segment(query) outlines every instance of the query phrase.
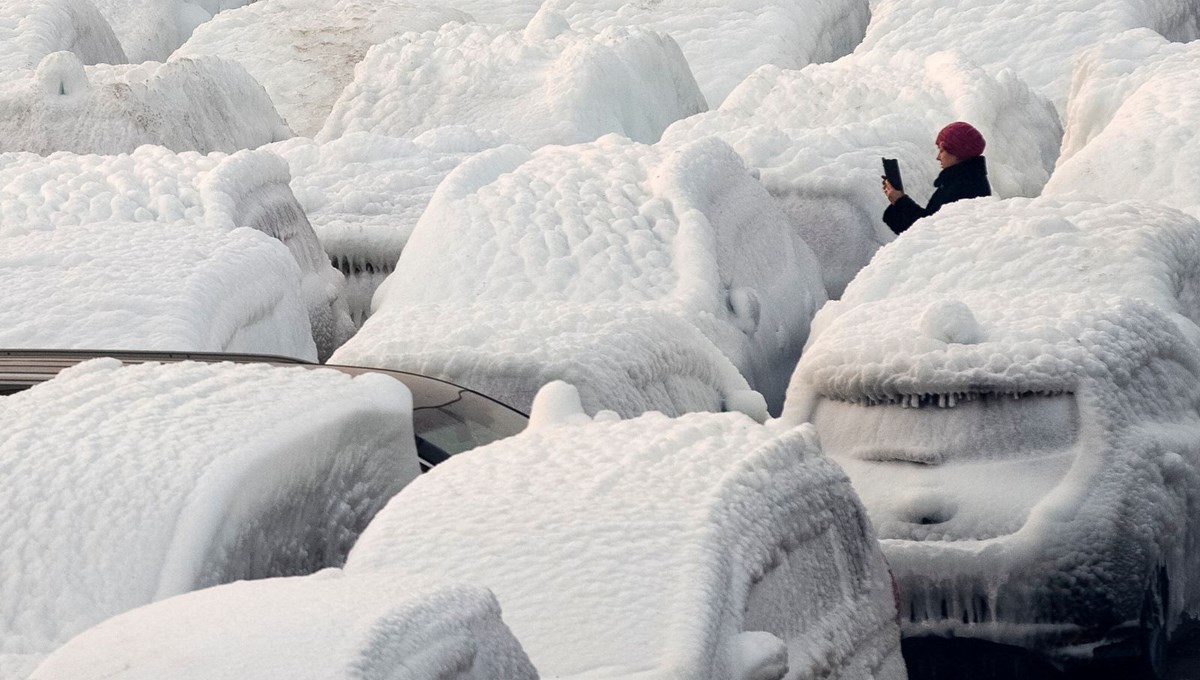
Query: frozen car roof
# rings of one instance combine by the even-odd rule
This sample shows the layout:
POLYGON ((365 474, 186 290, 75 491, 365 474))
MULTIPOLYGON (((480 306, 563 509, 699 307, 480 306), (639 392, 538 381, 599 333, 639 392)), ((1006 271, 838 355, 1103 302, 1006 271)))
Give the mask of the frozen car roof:
POLYGON ((182 363, 123 366, 116 359, 97 359, 64 371, 55 379, 0 400, 0 456, 7 480, 0 493, 0 533, 5 564, 19 565, 0 578, 0 627, 5 666, 25 668, 75 634, 104 619, 153 600, 226 581, 310 571, 339 563, 374 512, 419 472, 412 441, 411 398, 403 385, 382 376, 351 377, 336 371, 254 365, 182 363))
POLYGON ((89 0, 6 0, 0 7, 0 70, 32 69, 47 55, 60 51, 73 51, 83 63, 126 63, 126 56, 110 25, 89 0))
POLYGON ((335 678, 394 678, 412 680, 452 677, 462 680, 537 680, 537 673, 502 618, 500 608, 491 592, 477 587, 423 585, 412 581, 372 576, 345 578, 336 570, 327 570, 312 576, 238 582, 174 597, 115 617, 79 635, 54 653, 30 676, 39 680, 57 678, 126 680, 170 677, 179 680, 210 680, 244 678, 249 668, 259 680, 329 680, 335 678))
MULTIPOLYGON (((587 418, 572 387, 556 382, 539 393, 528 431, 459 456, 418 480, 388 503, 356 545, 344 569, 351 576, 374 574, 484 584, 496 593, 507 621, 543 677, 715 678, 754 677, 743 662, 767 661, 780 651, 768 643, 756 651, 743 646, 743 630, 765 631, 788 641, 789 663, 796 669, 840 667, 859 647, 866 675, 883 666, 895 646, 888 580, 863 515, 841 471, 819 454, 811 430, 761 426, 742 414, 689 414, 675 420, 656 413, 623 422, 610 413, 587 418), (783 601, 788 613, 775 618, 767 612, 783 601)), ((895 667, 874 677, 892 677, 895 667)))
POLYGON ((35 70, 0 82, 0 151, 28 151, 44 155, 57 151, 104 154, 127 153, 144 144, 157 144, 175 151, 232 152, 292 136, 264 91, 239 65, 216 58, 180 60, 164 64, 84 66, 72 52, 58 52, 44 58, 35 70))
POLYGON ((449 23, 434 31, 397 37, 372 48, 335 105, 317 139, 324 141, 357 131, 409 138, 431 129, 451 125, 501 131, 519 143, 535 148, 547 144, 570 144, 590 141, 608 133, 617 133, 644 143, 655 142, 669 123, 707 108, 682 54, 672 38, 643 28, 611 29, 598 34, 574 31, 559 15, 541 12, 522 32, 492 25, 449 23))

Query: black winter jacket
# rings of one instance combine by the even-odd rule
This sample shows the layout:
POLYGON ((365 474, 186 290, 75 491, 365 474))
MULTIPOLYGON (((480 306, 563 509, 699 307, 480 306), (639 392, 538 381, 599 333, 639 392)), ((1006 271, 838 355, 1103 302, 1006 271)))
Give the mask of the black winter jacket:
POLYGON ((934 214, 944 205, 958 200, 988 196, 991 194, 987 173, 985 158, 981 156, 974 156, 942 170, 934 182, 935 190, 929 201, 927 207, 923 208, 906 195, 887 208, 883 215, 884 222, 897 234, 904 232, 918 219, 934 214))

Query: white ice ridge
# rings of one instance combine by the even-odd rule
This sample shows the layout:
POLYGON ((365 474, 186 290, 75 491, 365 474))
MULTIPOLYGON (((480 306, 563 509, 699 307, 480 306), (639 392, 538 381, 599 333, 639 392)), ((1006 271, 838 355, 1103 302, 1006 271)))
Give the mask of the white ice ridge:
POLYGON ((241 8, 223 12, 198 28, 172 58, 212 55, 236 61, 264 86, 292 130, 302 136, 311 136, 321 129, 335 102, 360 69, 356 66, 372 46, 409 31, 430 31, 449 21, 469 21, 468 15, 432 4, 405 0, 260 0, 241 8))
POLYGON ((428 131, 411 140, 356 132, 320 145, 310 138, 294 138, 265 148, 287 159, 291 174, 290 186, 327 253, 347 278, 346 298, 352 318, 359 327, 369 314, 371 298, 377 286, 391 273, 409 236, 439 183, 452 169, 476 152, 502 144, 503 137, 462 128, 442 128, 428 131))
POLYGON ((1200 103, 1195 94, 1200 91, 1200 41, 1185 44, 1171 43, 1149 31, 1133 31, 1083 54, 1077 67, 1069 105, 1063 157, 1046 188, 1047 195, 1089 194, 1107 201, 1129 199, 1158 201, 1200 217, 1200 143, 1195 132, 1200 126, 1200 103))
POLYGON ((736 678, 777 678, 780 663, 793 668, 794 677, 810 677, 819 669, 838 669, 838 678, 903 678, 890 584, 870 526, 842 471, 820 454, 810 425, 792 429, 760 425, 742 414, 689 414, 674 420, 656 412, 623 422, 610 412, 588 418, 570 386, 555 382, 538 395, 527 431, 450 459, 394 497, 363 534, 347 561, 345 572, 355 578, 369 574, 487 585, 497 596, 506 620, 543 677, 729 680, 736 678))
POLYGON ((678 42, 710 106, 719 106, 726 96, 743 78, 762 65, 773 64, 783 68, 799 68, 808 64, 836 59, 850 52, 862 39, 869 17, 868 0, 659 0, 655 2, 628 2, 624 0, 548 0, 542 10, 560 13, 577 29, 599 30, 613 26, 641 27, 670 35, 678 42))
POLYGON ((399 382, 377 374, 353 378, 330 369, 199 363, 123 365, 113 359, 97 359, 67 370, 53 380, 0 401, 0 465, 6 472, 0 491, 0 553, 7 568, 0 574, 0 678, 23 679, 38 659, 85 629, 116 614, 168 596, 239 579, 301 574, 340 564, 359 533, 383 503, 419 473, 412 433, 410 392, 399 382))
POLYGON ((354 331, 342 293, 345 279, 331 265, 288 185, 289 177, 286 164, 276 155, 263 151, 241 151, 231 155, 216 153, 205 156, 192 152, 176 154, 162 147, 142 146, 130 154, 108 156, 59 153, 44 157, 28 153, 0 154, 0 238, 66 226, 113 220, 139 222, 188 222, 228 231, 241 226, 249 226, 281 240, 289 248, 302 273, 301 296, 306 303, 319 358, 325 358, 354 331))
POLYGON ((189 223, 107 221, 0 237, 0 343, 1 347, 246 352, 314 359, 316 354, 306 304, 300 296, 301 274, 289 252, 276 240, 246 227, 227 232, 189 223))
MULTIPOLYGON (((508 311, 502 320, 488 319, 493 309, 526 306, 545 321, 560 306, 577 327, 556 323, 548 327, 542 341, 563 332, 555 342, 590 344, 586 334, 610 323, 617 307, 632 308, 620 314, 672 315, 697 328, 777 410, 788 374, 808 333, 809 319, 825 298, 815 257, 734 151, 718 139, 710 138, 676 148, 638 144, 611 134, 587 145, 544 147, 534 153, 512 145, 485 151, 464 162, 442 182, 414 231, 394 272, 377 291, 374 302, 377 314, 338 355, 393 363, 404 359, 372 350, 398 341, 400 327, 410 350, 438 347, 450 331, 503 364, 504 357, 491 351, 492 335, 435 322, 417 327, 397 323, 416 306, 438 305, 457 318, 475 316, 475 329, 524 328, 518 334, 533 339, 539 331, 508 311)), ((679 353, 695 341, 681 336, 675 348, 628 348, 630 358, 662 352, 679 353)), ((462 375, 454 381, 470 383, 476 376, 462 375)), ((710 352, 698 346, 692 353, 702 357, 710 352)), ((609 371, 631 371, 617 363, 609 371)), ((473 371, 487 372, 482 362, 473 371)))
POLYGON ((58 51, 72 51, 85 64, 107 63, 111 64, 126 63, 126 56, 110 25, 89 0, 6 0, 0 6, 0 72, 35 68, 44 57, 58 51))
POLYGON ((158 64, 84 66, 72 52, 56 52, 44 58, 35 71, 17 72, 0 82, 0 151, 28 151, 44 155, 57 151, 102 154, 127 153, 144 144, 161 145, 175 151, 232 152, 291 137, 264 89, 237 64, 212 57, 158 64))
POLYGON ((613 28, 597 33, 574 31, 560 16, 542 11, 524 31, 511 31, 499 26, 453 23, 422 34, 409 33, 372 48, 355 72, 354 80, 342 93, 317 139, 324 141, 357 131, 409 138, 431 129, 451 125, 504 132, 518 143, 534 148, 547 144, 569 144, 591 141, 607 133, 617 133, 643 143, 655 142, 669 123, 708 108, 678 47, 670 37, 642 28, 613 28))
POLYGON ((111 26, 131 63, 151 61, 159 62, 164 61, 181 45, 187 40, 195 28, 211 19, 217 12, 246 4, 249 0, 92 0, 111 26))
POLYGON ((29 680, 146 680, 169 677, 175 680, 234 680, 246 677, 249 668, 257 680, 382 680, 537 680, 538 674, 504 622, 495 596, 484 588, 453 585, 429 585, 383 576, 344 577, 338 569, 328 569, 310 576, 237 582, 173 597, 114 617, 77 636, 46 659, 29 680))
POLYGON ((1176 0, 981 0, 948 8, 943 0, 877 0, 873 3, 871 22, 857 52, 911 49, 927 53, 950 49, 958 50, 991 72, 1009 68, 1034 89, 1051 100, 1063 118, 1075 59, 1090 47, 1132 28, 1150 28, 1172 40, 1187 41, 1200 37, 1200 3, 1176 0))
POLYGON ((870 53, 850 55, 835 62, 791 70, 766 65, 739 84, 719 109, 672 124, 663 140, 672 143, 718 134, 761 172, 762 182, 780 202, 794 226, 817 255, 829 296, 836 297, 879 247, 894 237, 879 217, 888 203, 880 190, 881 156, 899 158, 906 191, 923 205, 927 201, 938 169, 934 140, 939 128, 955 120, 967 120, 981 130, 988 142, 986 156, 992 190, 1000 196, 1037 196, 1053 168, 1061 137, 1061 127, 1053 107, 1007 71, 994 77, 956 52, 941 52, 926 56, 909 51, 896 54, 870 53))

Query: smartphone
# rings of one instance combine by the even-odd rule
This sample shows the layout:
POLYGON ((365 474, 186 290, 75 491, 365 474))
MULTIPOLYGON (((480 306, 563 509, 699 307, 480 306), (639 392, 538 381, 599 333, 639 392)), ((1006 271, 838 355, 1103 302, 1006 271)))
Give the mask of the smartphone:
POLYGON ((887 158, 882 158, 882 162, 884 173, 883 177, 890 183, 892 187, 899 191, 903 191, 903 185, 897 159, 887 158))

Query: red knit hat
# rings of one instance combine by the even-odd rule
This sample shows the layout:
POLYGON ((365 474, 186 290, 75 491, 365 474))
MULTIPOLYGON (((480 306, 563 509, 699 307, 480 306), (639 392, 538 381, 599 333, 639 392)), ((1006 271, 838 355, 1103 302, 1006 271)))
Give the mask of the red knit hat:
POLYGON ((936 142, 947 152, 960 159, 965 159, 981 155, 985 148, 986 143, 981 133, 968 123, 959 121, 951 123, 943 128, 937 135, 936 142))

